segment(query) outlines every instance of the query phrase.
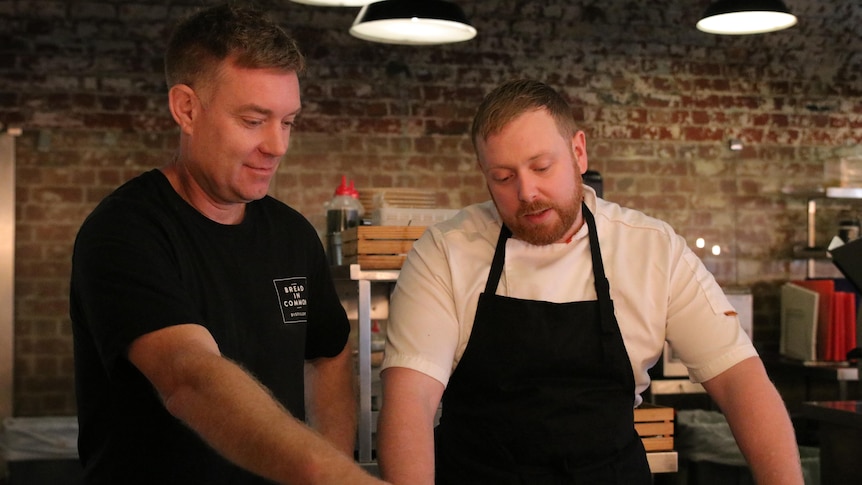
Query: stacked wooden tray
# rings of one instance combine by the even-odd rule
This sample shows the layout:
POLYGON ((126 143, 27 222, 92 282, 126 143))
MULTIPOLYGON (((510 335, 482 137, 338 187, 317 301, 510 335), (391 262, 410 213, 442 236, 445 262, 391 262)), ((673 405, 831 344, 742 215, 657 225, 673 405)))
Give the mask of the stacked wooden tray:
POLYGON ((438 207, 437 191, 413 188, 403 188, 385 187, 383 188, 365 188, 360 191, 359 199, 365 209, 366 214, 371 214, 374 209, 386 207, 417 208, 433 208, 438 207))
POLYGON ((672 450, 674 445, 674 409, 670 407, 657 406, 649 404, 643 404, 634 410, 634 414, 635 428, 641 438, 647 452, 672 450))
POLYGON ((400 269, 413 244, 425 231, 426 226, 357 226, 342 232, 342 250, 344 264, 359 264, 363 270, 370 269, 400 269))

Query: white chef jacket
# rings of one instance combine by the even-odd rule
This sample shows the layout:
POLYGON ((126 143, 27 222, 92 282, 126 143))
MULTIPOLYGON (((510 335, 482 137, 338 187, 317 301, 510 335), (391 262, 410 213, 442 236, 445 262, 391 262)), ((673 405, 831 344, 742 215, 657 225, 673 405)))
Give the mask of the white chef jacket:
MULTIPOLYGON (((758 354, 740 324, 736 313, 710 272, 667 223, 598 198, 593 190, 585 185, 585 201, 595 217, 603 261, 616 316, 631 363, 636 383, 635 404, 641 404, 640 394, 650 385, 647 370, 659 360, 665 340, 671 344, 675 356, 688 368, 691 381, 702 382, 711 379, 741 361, 758 354)), ((466 207, 451 219, 430 227, 414 245, 402 268, 391 299, 383 368, 406 367, 422 372, 446 385, 467 346, 480 293, 484 290, 502 221, 491 201, 466 207)), ((497 294, 514 298, 562 302, 597 300, 586 223, 569 242, 538 246, 510 237, 507 242, 505 263, 497 294)), ((523 332, 530 332, 530 321, 524 321, 523 332)))

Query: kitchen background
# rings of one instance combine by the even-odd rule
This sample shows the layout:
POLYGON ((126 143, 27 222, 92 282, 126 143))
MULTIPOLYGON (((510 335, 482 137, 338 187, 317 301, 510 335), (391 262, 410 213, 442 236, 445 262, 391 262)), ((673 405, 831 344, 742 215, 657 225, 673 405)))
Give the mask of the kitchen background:
MULTIPOLYGON (((359 9, 300 5, 286 0, 258 1, 296 37, 308 58, 309 68, 301 79, 304 107, 292 144, 270 192, 306 215, 323 232, 324 206, 344 174, 359 188, 406 187, 436 190, 440 207, 456 208, 488 198, 467 136, 472 115, 483 95, 505 79, 527 76, 545 81, 565 92, 586 134, 591 168, 602 172, 606 198, 666 220, 694 246, 697 237, 722 248, 718 257, 695 247, 723 285, 749 287, 754 295, 754 339, 763 352, 775 352, 779 337, 779 286, 787 280, 806 276, 806 261, 794 257, 793 248, 806 239, 806 197, 782 193, 788 187, 810 189, 822 184, 824 165, 841 157, 862 156, 862 2, 831 0, 786 0, 800 24, 786 31, 750 36, 715 36, 693 28, 709 0, 509 0, 457 1, 480 33, 470 42, 440 46, 396 46, 370 43, 350 36, 348 30, 359 9), (741 141, 742 151, 729 150, 730 139, 741 141)), ((22 129, 17 139, 14 312, 14 415, 23 416, 75 414, 71 335, 67 297, 72 243, 80 223, 100 199, 124 181, 169 160, 179 137, 167 109, 161 57, 172 23, 206 1, 93 0, 89 1, 0 0, 0 128, 22 129)), ((828 206, 818 227, 818 242, 824 244, 838 228, 828 206)))

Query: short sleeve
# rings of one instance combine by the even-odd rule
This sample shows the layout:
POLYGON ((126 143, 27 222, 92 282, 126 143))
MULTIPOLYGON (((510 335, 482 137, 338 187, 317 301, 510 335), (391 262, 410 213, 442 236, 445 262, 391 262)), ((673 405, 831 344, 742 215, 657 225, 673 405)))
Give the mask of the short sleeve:
POLYGON ((671 290, 672 299, 669 306, 667 330, 667 339, 674 350, 674 354, 689 370, 693 382, 704 382, 718 375, 741 361, 758 354, 741 326, 737 314, 722 290, 700 260, 686 247, 673 275, 671 290))
POLYGON ((133 340, 144 334, 170 325, 200 321, 200 315, 196 314, 182 285, 175 254, 171 250, 162 226, 140 211, 134 210, 117 210, 116 201, 101 207, 87 219, 77 235, 73 254, 72 277, 73 320, 86 321, 87 329, 91 334, 103 363, 107 369, 112 369, 118 357, 124 356, 133 340))
POLYGON ((452 371, 454 358, 459 339, 459 323, 453 294, 451 274, 439 231, 432 227, 415 243, 402 268, 391 299, 389 323, 387 329, 387 342, 383 367, 405 367, 424 373, 446 385, 452 371))

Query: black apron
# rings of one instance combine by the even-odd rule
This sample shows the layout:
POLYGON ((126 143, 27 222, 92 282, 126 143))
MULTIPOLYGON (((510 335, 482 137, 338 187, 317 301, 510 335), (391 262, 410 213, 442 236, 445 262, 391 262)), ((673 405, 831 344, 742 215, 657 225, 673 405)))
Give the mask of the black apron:
MULTIPOLYGON (((435 434, 436 484, 520 484, 621 484, 630 485, 651 484, 651 477, 642 442, 634 429, 633 404, 635 384, 631 366, 614 313, 597 237, 594 218, 584 203, 583 212, 587 225, 598 301, 559 303, 518 299, 495 295, 504 264, 506 243, 512 232, 504 225, 501 230, 486 287, 479 299, 475 319, 468 345, 443 394, 443 413, 435 434)), ((586 266, 571 271, 589 271, 586 266)))

